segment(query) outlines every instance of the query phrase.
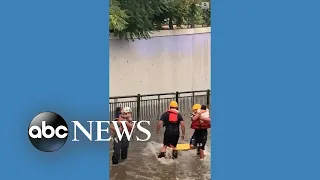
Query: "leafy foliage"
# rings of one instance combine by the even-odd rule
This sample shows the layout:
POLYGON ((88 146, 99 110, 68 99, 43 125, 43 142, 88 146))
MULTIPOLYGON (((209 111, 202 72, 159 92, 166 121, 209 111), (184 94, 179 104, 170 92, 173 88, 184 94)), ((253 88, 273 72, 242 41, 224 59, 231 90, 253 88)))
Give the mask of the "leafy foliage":
POLYGON ((110 13, 109 18, 109 28, 114 31, 122 31, 126 29, 128 24, 128 16, 126 10, 120 8, 119 3, 117 0, 110 0, 110 4, 109 13, 110 13))
POLYGON ((143 38, 146 39, 150 38, 150 34, 154 31, 163 29, 165 26, 169 26, 169 29, 174 29, 175 24, 177 28, 181 28, 183 24, 184 25, 188 25, 188 27, 195 27, 195 25, 202 25, 210 26, 210 10, 202 10, 198 4, 201 0, 196 2, 195 0, 110 0, 110 18, 109 22, 110 28, 110 32, 113 32, 116 37, 134 40, 135 38, 139 39, 143 38))

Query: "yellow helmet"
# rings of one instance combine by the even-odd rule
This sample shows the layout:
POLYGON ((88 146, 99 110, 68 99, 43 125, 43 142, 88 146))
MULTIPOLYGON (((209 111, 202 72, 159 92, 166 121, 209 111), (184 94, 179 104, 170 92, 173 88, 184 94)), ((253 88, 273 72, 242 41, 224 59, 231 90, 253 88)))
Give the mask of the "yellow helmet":
POLYGON ((201 105, 199 104, 194 104, 192 108, 192 110, 197 110, 201 108, 201 105))
POLYGON ((171 101, 169 107, 173 108, 177 108, 178 107, 178 103, 175 101, 171 101))

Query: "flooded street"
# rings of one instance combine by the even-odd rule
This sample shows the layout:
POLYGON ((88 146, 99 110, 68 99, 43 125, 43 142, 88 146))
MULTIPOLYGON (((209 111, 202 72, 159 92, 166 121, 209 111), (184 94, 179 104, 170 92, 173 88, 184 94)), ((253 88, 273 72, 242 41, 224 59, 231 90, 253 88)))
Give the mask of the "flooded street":
MULTIPOLYGON (((160 135, 156 135, 156 121, 153 121, 149 129, 151 133, 151 137, 149 141, 145 142, 139 142, 131 140, 129 150, 128 159, 116 165, 112 165, 112 162, 110 161, 110 180, 136 180, 134 179, 142 180, 210 180, 210 155, 211 151, 210 144, 211 134, 209 129, 208 139, 205 152, 206 158, 202 162, 196 154, 196 150, 183 151, 179 151, 178 159, 166 159, 164 158, 158 159, 157 155, 162 145, 163 135, 164 129, 162 129, 160 135)), ((180 139, 178 143, 188 143, 192 135, 194 130, 190 128, 190 117, 184 117, 186 124, 186 137, 184 140, 180 139)), ((135 131, 133 134, 134 140, 136 135, 141 139, 145 139, 146 135, 135 131)), ((110 151, 110 160, 113 152, 111 144, 110 151)), ((167 154, 171 154, 169 149, 167 154)), ((147 125, 143 126, 147 128, 147 125)))

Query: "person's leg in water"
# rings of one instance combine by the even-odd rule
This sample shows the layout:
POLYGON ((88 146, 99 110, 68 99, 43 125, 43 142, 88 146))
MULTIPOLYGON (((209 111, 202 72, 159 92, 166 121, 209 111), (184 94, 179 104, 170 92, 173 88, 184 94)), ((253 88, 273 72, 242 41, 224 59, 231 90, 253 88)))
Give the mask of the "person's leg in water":
POLYGON ((118 164, 120 159, 121 146, 121 142, 116 138, 115 137, 113 144, 113 149, 114 151, 112 157, 112 163, 114 164, 118 164))
POLYGON ((197 155, 200 155, 200 146, 197 146, 197 155))
POLYGON ((195 130, 190 140, 190 149, 194 149, 197 148, 197 155, 201 154, 200 153, 200 148, 197 144, 196 136, 196 132, 195 130))
POLYGON ((207 140, 207 131, 203 131, 201 134, 200 138, 199 136, 200 140, 199 142, 200 142, 199 150, 200 148, 199 154, 200 152, 200 158, 201 160, 204 159, 205 155, 204 153, 205 147, 207 140))
POLYGON ((121 159, 123 160, 127 159, 129 145, 129 141, 124 137, 124 139, 122 139, 121 144, 121 159))
POLYGON ((177 134, 173 134, 170 139, 171 139, 171 140, 170 144, 173 150, 172 153, 172 158, 175 159, 178 157, 178 150, 177 152, 176 147, 178 143, 178 141, 180 137, 179 133, 175 133, 177 134))
POLYGON ((161 158, 166 156, 166 150, 169 145, 170 147, 170 137, 169 135, 165 130, 163 142, 163 147, 162 147, 160 152, 158 156, 158 158, 161 158))
POLYGON ((195 140, 196 142, 195 135, 195 130, 190 140, 190 144, 189 142, 190 146, 190 149, 194 149, 196 147, 196 143, 195 140))

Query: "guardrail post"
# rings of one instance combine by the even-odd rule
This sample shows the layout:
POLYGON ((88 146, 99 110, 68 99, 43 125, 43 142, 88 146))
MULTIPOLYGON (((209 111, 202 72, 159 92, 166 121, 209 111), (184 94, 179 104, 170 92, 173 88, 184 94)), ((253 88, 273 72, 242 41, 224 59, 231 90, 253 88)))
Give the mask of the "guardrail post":
POLYGON ((140 110, 141 106, 140 108, 141 104, 141 96, 139 93, 137 96, 137 121, 141 120, 140 119, 140 110))
POLYGON ((179 93, 180 92, 176 91, 175 97, 177 104, 179 100, 179 93))
POLYGON ((207 98, 207 107, 210 108, 210 89, 207 90, 207 96, 206 94, 207 98))

